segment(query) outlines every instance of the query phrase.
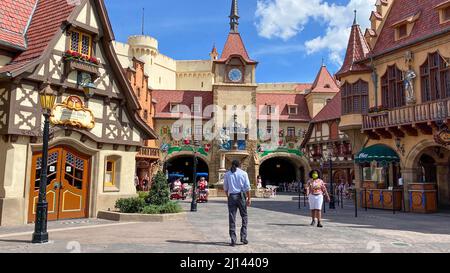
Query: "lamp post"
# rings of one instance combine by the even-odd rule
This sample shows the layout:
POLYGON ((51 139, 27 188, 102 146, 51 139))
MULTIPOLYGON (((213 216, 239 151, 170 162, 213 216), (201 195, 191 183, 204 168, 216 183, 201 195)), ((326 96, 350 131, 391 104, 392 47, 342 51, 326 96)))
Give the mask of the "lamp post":
POLYGON ((197 197, 196 193, 197 185, 197 151, 200 145, 200 142, 198 141, 194 141, 193 149, 194 151, 194 155, 193 174, 193 184, 192 197, 191 208, 191 212, 196 212, 197 210, 197 197))
POLYGON ((333 183, 333 159, 332 161, 333 155, 333 145, 331 144, 329 144, 327 148, 328 148, 328 152, 329 168, 329 172, 330 190, 330 204, 329 208, 331 209, 335 209, 335 201, 333 183))
POLYGON ((39 191, 39 197, 37 205, 35 223, 35 230, 33 234, 32 241, 33 244, 40 244, 48 242, 47 223, 48 209, 48 204, 46 198, 47 179, 48 157, 49 128, 50 127, 49 120, 51 113, 53 107, 56 99, 56 96, 50 86, 47 86, 39 93, 41 105, 43 110, 44 122, 43 139, 42 162, 39 191))

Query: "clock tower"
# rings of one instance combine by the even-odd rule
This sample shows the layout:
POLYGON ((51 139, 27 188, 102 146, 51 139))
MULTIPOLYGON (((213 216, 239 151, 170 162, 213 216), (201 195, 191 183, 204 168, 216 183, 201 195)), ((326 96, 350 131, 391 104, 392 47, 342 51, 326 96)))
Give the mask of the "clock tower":
MULTIPOLYGON (((255 76, 256 67, 258 63, 250 58, 238 29, 239 24, 238 1, 232 0, 230 16, 230 31, 221 55, 218 59, 214 60, 212 67, 212 72, 214 76, 213 94, 214 104, 223 110, 223 115, 215 115, 215 125, 224 131, 231 140, 237 140, 221 150, 221 171, 224 171, 223 167, 228 168, 232 160, 239 159, 243 165, 244 170, 249 164, 250 155, 256 148, 256 138, 257 124, 256 113, 253 111, 256 106, 256 94, 257 86, 255 76), (239 128, 240 133, 239 138, 234 134, 235 128, 239 128)), ((255 175, 254 171, 248 170, 251 176, 255 175)))

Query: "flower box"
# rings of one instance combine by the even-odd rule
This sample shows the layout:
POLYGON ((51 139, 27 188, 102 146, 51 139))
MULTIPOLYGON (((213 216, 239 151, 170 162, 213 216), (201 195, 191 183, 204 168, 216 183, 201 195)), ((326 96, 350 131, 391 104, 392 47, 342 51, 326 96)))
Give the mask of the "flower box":
POLYGON ((68 74, 74 70, 85 72, 93 75, 94 76, 98 76, 99 74, 99 68, 97 65, 73 59, 66 59, 65 62, 66 67, 65 67, 67 75, 68 74))

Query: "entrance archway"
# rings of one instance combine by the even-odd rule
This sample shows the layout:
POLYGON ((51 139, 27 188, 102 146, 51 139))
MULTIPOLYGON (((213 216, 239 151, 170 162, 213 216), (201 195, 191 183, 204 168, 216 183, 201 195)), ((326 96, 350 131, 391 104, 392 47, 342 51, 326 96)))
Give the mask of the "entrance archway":
POLYGON ((294 181, 298 181, 300 178, 300 167, 291 160, 287 158, 281 157, 274 157, 264 161, 260 166, 259 173, 262 179, 264 187, 268 185, 280 186, 283 183, 290 183, 294 181))
MULTIPOLYGON (((169 183, 176 178, 181 178, 183 183, 191 183, 193 180, 194 173, 193 175, 194 158, 193 156, 185 155, 174 157, 168 160, 166 164, 167 170, 172 179, 169 179, 169 183)), ((197 173, 202 173, 209 174, 209 168, 207 162, 200 157, 197 157, 197 173)))
POLYGON ((424 154, 420 157, 418 165, 418 173, 419 177, 418 178, 420 182, 427 183, 437 183, 437 167, 436 162, 434 158, 426 154, 424 154))

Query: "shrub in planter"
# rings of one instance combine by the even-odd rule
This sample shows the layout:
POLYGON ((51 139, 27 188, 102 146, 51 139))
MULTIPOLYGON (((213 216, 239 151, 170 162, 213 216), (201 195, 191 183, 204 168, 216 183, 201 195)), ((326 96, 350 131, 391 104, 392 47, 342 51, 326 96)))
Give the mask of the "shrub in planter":
POLYGON ((161 205, 161 209, 160 213, 163 214, 180 213, 182 210, 181 206, 178 203, 174 202, 170 202, 166 204, 162 206, 161 205))
POLYGON ((149 194, 148 198, 146 200, 147 203, 153 205, 164 205, 170 202, 170 191, 168 183, 166 178, 163 172, 159 171, 157 174, 154 178, 149 194))
POLYGON ((149 196, 149 193, 148 192, 144 192, 140 191, 139 193, 138 191, 138 197, 144 200, 147 200, 149 196))
POLYGON ((146 214, 160 214, 161 208, 161 206, 151 205, 147 205, 149 206, 145 206, 142 210, 141 213, 146 214))
POLYGON ((145 200, 138 197, 134 197, 136 198, 132 198, 120 199, 116 201, 115 208, 117 209, 122 213, 140 213, 142 210, 146 205, 146 204, 145 200))

